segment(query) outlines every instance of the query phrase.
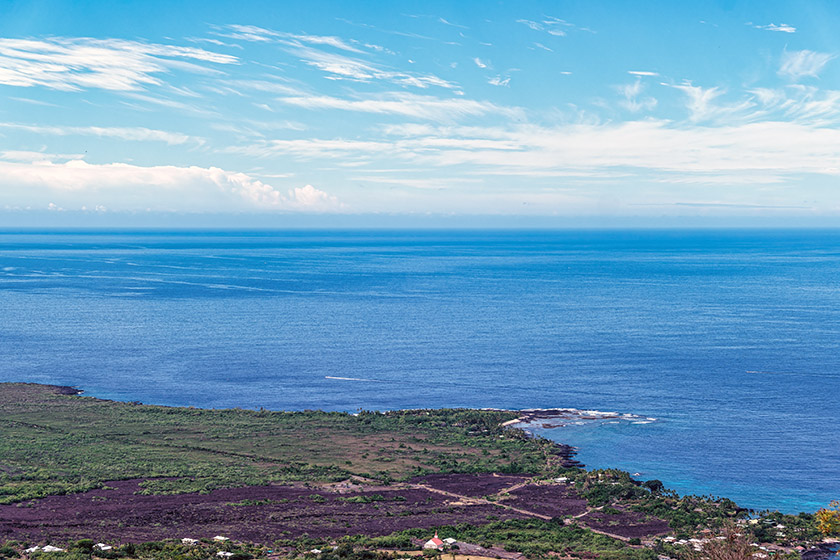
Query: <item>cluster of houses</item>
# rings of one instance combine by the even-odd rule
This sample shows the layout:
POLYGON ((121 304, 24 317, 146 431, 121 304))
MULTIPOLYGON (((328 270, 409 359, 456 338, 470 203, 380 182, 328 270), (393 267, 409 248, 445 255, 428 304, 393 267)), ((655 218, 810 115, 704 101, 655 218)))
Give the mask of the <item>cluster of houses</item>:
MULTIPOLYGON (((443 551, 451 549, 459 542, 453 538, 440 539, 436 531, 434 536, 423 544, 423 549, 443 551)), ((65 549, 49 545, 43 547, 35 546, 27 549, 23 552, 29 554, 36 552, 65 552, 65 549)), ((93 547, 97 550, 102 551, 112 550, 112 546, 102 543, 98 543, 93 547)), ((197 545, 201 541, 191 538, 182 538, 181 543, 187 545, 197 545)), ((226 551, 218 551, 217 556, 221 558, 229 558, 234 554, 226 551)), ((231 539, 223 536, 215 536, 212 540, 221 543, 231 539)), ((310 553, 319 555, 322 551, 318 549, 312 549, 310 553)))
MULTIPOLYGON (((37 552, 65 552, 66 550, 62 548, 50 545, 46 545, 42 547, 36 546, 25 549, 23 553, 30 554, 37 552)), ((103 543, 98 543, 93 546, 93 548, 99 551, 108 551, 113 549, 112 545, 108 545, 103 543)))

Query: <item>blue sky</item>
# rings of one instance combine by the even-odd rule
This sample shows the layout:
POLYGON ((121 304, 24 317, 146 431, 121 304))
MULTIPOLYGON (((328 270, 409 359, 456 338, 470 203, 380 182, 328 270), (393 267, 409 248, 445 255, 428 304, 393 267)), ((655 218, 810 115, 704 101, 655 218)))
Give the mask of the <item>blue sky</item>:
POLYGON ((293 216, 297 223, 333 217, 363 225, 368 216, 514 216, 607 223, 611 220, 688 220, 735 224, 756 220, 825 224, 840 216, 840 4, 836 2, 315 2, 0 2, 0 224, 46 225, 155 217, 153 222, 176 224, 190 216, 229 216, 231 224, 293 216))

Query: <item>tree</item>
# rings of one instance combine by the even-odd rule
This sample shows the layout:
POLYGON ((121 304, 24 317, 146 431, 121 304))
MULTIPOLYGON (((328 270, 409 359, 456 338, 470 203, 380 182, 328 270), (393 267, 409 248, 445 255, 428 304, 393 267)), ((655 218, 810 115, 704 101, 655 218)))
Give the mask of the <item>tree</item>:
POLYGON ((830 503, 829 507, 818 510, 816 514, 818 529, 826 536, 837 534, 840 534, 840 500, 835 500, 830 503))
POLYGON ((665 490, 664 485, 661 481, 656 479, 654 479, 643 482, 642 486, 650 490, 654 494, 660 494, 665 490))

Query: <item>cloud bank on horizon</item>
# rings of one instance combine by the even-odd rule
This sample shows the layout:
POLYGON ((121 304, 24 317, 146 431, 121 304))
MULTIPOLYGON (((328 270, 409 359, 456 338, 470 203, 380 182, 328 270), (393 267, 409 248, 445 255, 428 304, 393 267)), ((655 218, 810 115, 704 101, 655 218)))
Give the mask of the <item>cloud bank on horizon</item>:
POLYGON ((361 5, 320 2, 294 3, 245 2, 233 12, 220 2, 170 4, 156 1, 76 7, 72 3, 46 4, 12 1, 0 28, 0 214, 38 212, 277 213, 617 216, 840 216, 840 40, 837 33, 840 13, 830 1, 810 3, 807 10, 781 2, 725 2, 703 6, 659 4, 510 2, 492 6, 473 2, 361 5))

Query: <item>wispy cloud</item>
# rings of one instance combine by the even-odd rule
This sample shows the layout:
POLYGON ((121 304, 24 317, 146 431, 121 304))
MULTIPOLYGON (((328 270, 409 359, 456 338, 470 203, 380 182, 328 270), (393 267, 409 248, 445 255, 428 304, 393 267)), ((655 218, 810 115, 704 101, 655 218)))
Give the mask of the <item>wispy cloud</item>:
POLYGON ((628 71, 627 73, 632 75, 646 77, 650 77, 659 76, 659 73, 650 71, 628 71))
POLYGON ((454 121, 465 117, 491 114, 509 117, 522 117, 522 109, 499 106, 493 103, 460 98, 443 99, 431 96, 423 96, 400 92, 393 92, 374 97, 362 99, 347 99, 325 96, 306 96, 277 98, 282 103, 313 110, 331 109, 383 114, 392 114, 438 121, 454 121))
POLYGON ((219 92, 233 94, 243 96, 254 92, 293 95, 301 95, 305 93, 301 88, 288 82, 262 79, 239 79, 237 80, 223 80, 217 81, 217 87, 228 88, 219 92))
POLYGON ((372 155, 383 156, 393 151, 394 145, 389 142, 307 138, 309 139, 279 140, 262 141, 242 146, 234 146, 222 149, 226 153, 235 153, 258 157, 275 157, 279 155, 289 155, 304 159, 333 158, 339 157, 346 158, 350 161, 354 158, 363 157, 368 158, 372 155))
POLYGON ((766 118, 773 118, 817 126, 836 126, 840 120, 840 90, 821 90, 812 86, 792 85, 787 87, 774 89, 768 88, 757 88, 750 91, 760 106, 759 116, 766 118))
POLYGON ((716 103, 717 99, 724 95, 726 91, 719 87, 710 87, 694 86, 689 82, 671 86, 684 92, 687 98, 686 105, 690 113, 690 120, 694 122, 708 121, 740 114, 754 106, 751 100, 745 99, 736 103, 722 104, 716 103))
POLYGON ((817 77, 829 61, 836 57, 835 55, 807 50, 799 51, 785 51, 782 56, 780 67, 778 73, 793 80, 798 80, 804 77, 817 77))
POLYGON ((306 46, 290 47, 288 51, 298 56, 307 64, 329 74, 328 79, 364 82, 381 81, 424 89, 431 87, 438 87, 450 89, 458 89, 457 85, 432 74, 424 74, 391 69, 375 63, 352 57, 325 51, 306 46))
POLYGON ((31 125, 18 123, 0 122, 0 130, 4 129, 19 130, 41 135, 72 136, 70 135, 93 136, 107 138, 113 138, 132 141, 150 141, 163 142, 170 145, 178 145, 190 142, 197 144, 203 144, 206 140, 176 132, 170 132, 140 127, 109 127, 87 126, 55 126, 31 125))
POLYGON ((394 54, 389 49, 377 45, 331 36, 286 33, 254 26, 228 25, 217 29, 216 33, 222 36, 254 42, 273 42, 281 45, 284 50, 298 57, 306 64, 328 74, 328 79, 364 82, 384 81, 400 85, 421 88, 438 87, 452 89, 459 89, 457 85, 434 75, 397 70, 363 58, 378 53, 394 54), (334 50, 345 51, 340 53, 334 50), (335 50, 324 49, 328 47, 335 50))
POLYGON ((644 110, 652 110, 658 103, 657 99, 652 97, 639 97, 644 88, 640 78, 637 78, 635 82, 618 86, 617 89, 624 98, 620 101, 620 105, 629 111, 634 112, 638 112, 644 110))
POLYGON ((592 32, 587 28, 583 28, 579 27, 574 24, 562 19, 552 16, 545 16, 538 21, 526 19, 519 19, 515 22, 523 24, 535 31, 546 32, 547 34, 559 37, 565 37, 570 30, 578 30, 592 32))
POLYGON ((361 49, 336 36, 328 36, 282 32, 251 25, 242 25, 232 24, 227 26, 217 27, 215 33, 220 36, 253 42, 280 42, 288 44, 295 44, 304 43, 312 45, 322 45, 356 53, 364 52, 361 49))
POLYGON ((36 151, 18 150, 9 150, 0 152, 0 160, 4 160, 20 162, 49 162, 57 160, 65 160, 80 159, 84 156, 80 154, 54 154, 36 151))
POLYGON ((503 87, 508 87, 512 78, 508 77, 496 76, 492 78, 487 82, 491 85, 503 87))
POLYGON ((21 97, 9 96, 8 99, 20 102, 29 104, 50 107, 57 107, 57 105, 53 103, 46 102, 42 100, 21 97))
POLYGON ((446 25, 453 27, 464 29, 469 29, 469 27, 451 22, 442 17, 438 17, 438 21, 443 24, 446 25))
POLYGON ((716 208, 756 209, 794 209, 811 208, 806 206, 772 205, 765 205, 741 203, 706 202, 675 202, 673 203, 651 204, 640 204, 637 206, 680 206, 693 207, 716 208))
POLYGON ((725 100, 727 92, 719 87, 706 88, 688 83, 678 85, 662 84, 683 91, 686 96, 686 108, 690 111, 689 120, 694 123, 705 122, 713 122, 719 124, 740 124, 765 121, 789 122, 813 127, 836 126, 840 123, 840 90, 826 90, 800 84, 791 84, 786 87, 749 89, 733 100, 725 100))
POLYGON ((209 70, 197 63, 206 63, 227 65, 239 63, 236 57, 196 48, 138 42, 116 39, 58 38, 40 40, 24 39, 0 39, 0 84, 24 87, 40 86, 58 90, 75 91, 91 88, 120 91, 139 90, 150 85, 159 85, 164 82, 159 76, 174 67, 185 70, 199 72, 209 70))
POLYGON ((779 32, 790 33, 796 33, 796 28, 790 25, 782 23, 783 24, 777 25, 772 23, 765 25, 752 24, 750 21, 748 24, 757 29, 779 32))
POLYGON ((484 69, 488 67, 488 64, 477 57, 476 56, 473 60, 473 61, 477 67, 484 69))
POLYGON ((519 19, 515 22, 523 24, 536 31, 541 31, 545 28, 541 24, 535 21, 524 19, 519 19))
POLYGON ((405 187, 413 189, 430 190, 442 190, 451 188, 454 186, 467 184, 472 185, 481 184, 481 180, 476 178, 462 178, 458 177, 441 179, 442 178, 408 178, 404 176, 388 176, 364 175, 351 178, 355 181, 393 185, 405 187))

